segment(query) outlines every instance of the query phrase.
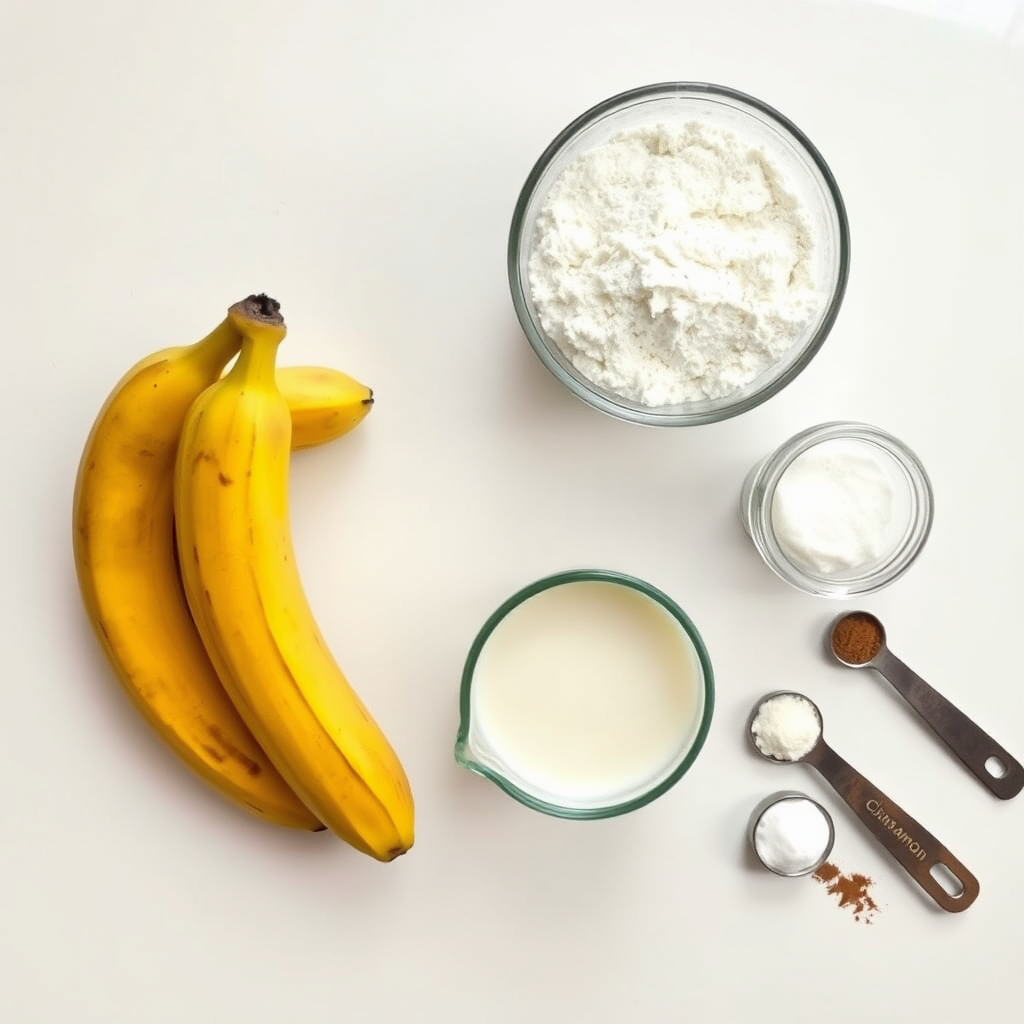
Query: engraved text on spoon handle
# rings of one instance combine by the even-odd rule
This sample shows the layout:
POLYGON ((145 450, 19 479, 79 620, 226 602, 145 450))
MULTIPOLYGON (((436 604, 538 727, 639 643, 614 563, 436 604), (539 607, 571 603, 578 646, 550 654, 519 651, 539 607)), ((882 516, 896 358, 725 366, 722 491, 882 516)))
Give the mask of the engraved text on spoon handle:
POLYGON ((821 740, 805 760, 817 769, 885 848, 940 907, 953 913, 967 909, 979 894, 979 884, 975 876, 932 835, 872 783, 858 772, 821 740), (961 889, 958 895, 951 895, 931 871, 938 865, 943 865, 955 878, 961 889))

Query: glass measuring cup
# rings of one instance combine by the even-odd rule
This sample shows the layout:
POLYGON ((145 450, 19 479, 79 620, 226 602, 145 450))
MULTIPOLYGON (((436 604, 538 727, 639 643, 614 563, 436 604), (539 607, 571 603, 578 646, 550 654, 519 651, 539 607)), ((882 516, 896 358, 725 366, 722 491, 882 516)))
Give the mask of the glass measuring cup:
POLYGON ((792 691, 775 691, 760 698, 755 704, 748 721, 748 735, 756 752, 772 764, 807 763, 817 770, 881 844, 931 898, 943 909, 950 912, 959 912, 968 908, 978 896, 980 887, 976 878, 954 855, 882 791, 839 756, 824 740, 821 714, 815 703, 802 694, 792 691), (761 709, 778 697, 795 698, 809 705, 817 721, 817 736, 809 741, 813 744, 797 756, 787 759, 767 753, 759 746, 755 728, 761 709), (938 879, 944 874, 951 877, 959 892, 950 892, 938 879))
MULTIPOLYGON (((668 791, 690 768, 701 749, 710 726, 714 704, 714 684, 710 659, 696 626, 671 598, 645 581, 616 572, 590 569, 562 572, 537 580, 511 596, 488 618, 472 643, 464 668, 460 696, 460 720, 454 755, 458 765, 491 781, 511 797, 530 808, 559 817, 574 819, 607 818, 638 809, 668 791), (502 630, 522 620, 523 612, 535 614, 545 597, 564 596, 577 584, 606 587, 627 603, 649 605, 660 629, 669 631, 687 650, 693 672, 693 713, 680 723, 676 734, 669 730, 663 759, 623 778, 622 785, 560 787, 556 781, 533 772, 517 751, 495 734, 493 712, 488 720, 486 701, 481 705, 481 666, 502 644, 502 630)), ((549 623, 546 629, 524 639, 524 646, 537 650, 536 670, 543 674, 552 634, 549 623)), ((543 704, 528 704, 525 715, 539 719, 536 739, 542 748, 552 735, 543 704)), ((568 727, 574 734, 564 736, 564 746, 587 744, 585 708, 581 708, 580 723, 571 722, 568 727)), ((582 703, 590 701, 589 677, 581 671, 577 692, 582 703)), ((601 640, 592 621, 583 619, 581 632, 596 644, 601 640)), ((629 689, 620 688, 614 696, 624 714, 628 712, 629 689)), ((559 736, 549 742, 557 748, 559 736)), ((607 701, 608 693, 596 695, 607 701)))

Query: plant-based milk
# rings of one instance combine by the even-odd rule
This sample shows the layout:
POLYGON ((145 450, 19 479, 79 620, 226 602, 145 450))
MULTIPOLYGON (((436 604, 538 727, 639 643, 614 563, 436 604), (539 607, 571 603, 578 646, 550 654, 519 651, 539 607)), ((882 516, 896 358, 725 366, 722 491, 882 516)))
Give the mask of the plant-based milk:
POLYGON ((579 581, 560 584, 535 594, 513 609, 495 628, 481 650, 472 679, 472 713, 477 746, 485 748, 487 762, 522 790, 551 803, 580 807, 610 805, 638 796, 669 775, 689 748, 697 732, 704 707, 703 673, 693 644, 677 620, 655 600, 634 589, 611 582, 579 581))

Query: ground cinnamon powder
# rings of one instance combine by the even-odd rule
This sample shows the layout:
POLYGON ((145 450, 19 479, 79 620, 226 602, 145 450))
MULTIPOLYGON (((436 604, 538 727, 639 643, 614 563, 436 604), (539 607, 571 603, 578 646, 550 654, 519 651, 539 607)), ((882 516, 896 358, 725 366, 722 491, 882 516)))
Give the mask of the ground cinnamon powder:
POLYGON ((854 612, 839 620, 833 628, 831 639, 832 650, 840 660, 852 664, 860 665, 872 660, 878 653, 882 645, 882 633, 876 620, 871 616, 864 613, 854 612))
POLYGON ((830 863, 825 863, 815 871, 813 876, 820 884, 824 884, 828 893, 839 897, 838 907, 852 910, 855 920, 870 924, 875 913, 879 912, 879 908, 869 891, 870 887, 874 884, 871 878, 864 875, 855 873, 848 875, 842 873, 838 867, 830 863))

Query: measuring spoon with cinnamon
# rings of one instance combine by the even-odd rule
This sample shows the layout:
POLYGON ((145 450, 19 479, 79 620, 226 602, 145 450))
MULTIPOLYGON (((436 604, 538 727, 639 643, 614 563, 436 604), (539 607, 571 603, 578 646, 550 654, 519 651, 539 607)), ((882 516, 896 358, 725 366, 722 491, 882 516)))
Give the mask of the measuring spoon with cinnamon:
POLYGON ((1024 788, 1024 767, 982 729, 888 649, 885 628, 877 617, 865 611, 852 611, 842 615, 833 621, 828 634, 829 648, 834 658, 842 665, 853 668, 873 668, 887 680, 969 770, 998 798, 1007 799, 1014 797, 1024 788))

